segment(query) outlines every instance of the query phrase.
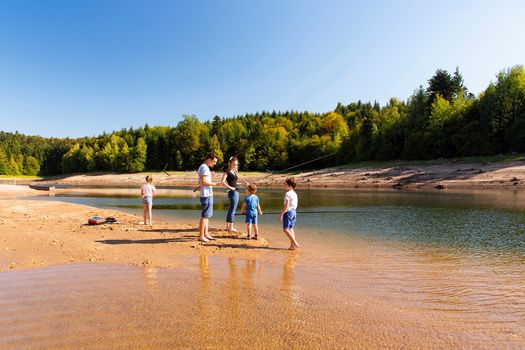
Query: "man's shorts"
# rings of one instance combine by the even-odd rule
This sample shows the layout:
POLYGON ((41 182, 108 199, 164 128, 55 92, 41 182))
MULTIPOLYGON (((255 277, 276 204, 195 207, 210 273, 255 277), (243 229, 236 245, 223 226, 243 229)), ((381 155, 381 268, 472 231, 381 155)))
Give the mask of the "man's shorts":
POLYGON ((294 210, 289 210, 283 214, 283 229, 293 229, 295 225, 296 221, 296 211, 294 210))
POLYGON ((246 214, 245 221, 246 224, 257 224, 257 222, 258 216, 256 215, 250 214, 246 214))
POLYGON ((211 218, 213 215, 213 196, 210 196, 206 197, 200 197, 200 201, 202 206, 202 210, 201 217, 206 218, 211 218))
POLYGON ((142 198, 142 203, 145 204, 152 205, 152 197, 150 196, 146 196, 142 198))

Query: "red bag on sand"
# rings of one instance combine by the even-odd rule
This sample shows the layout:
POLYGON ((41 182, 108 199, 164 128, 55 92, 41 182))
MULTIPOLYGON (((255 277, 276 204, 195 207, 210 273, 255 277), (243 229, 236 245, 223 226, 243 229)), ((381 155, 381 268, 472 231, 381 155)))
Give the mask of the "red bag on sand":
POLYGON ((101 217, 95 216, 97 217, 89 218, 88 220, 88 224, 93 225, 103 224, 106 223, 106 219, 101 217))

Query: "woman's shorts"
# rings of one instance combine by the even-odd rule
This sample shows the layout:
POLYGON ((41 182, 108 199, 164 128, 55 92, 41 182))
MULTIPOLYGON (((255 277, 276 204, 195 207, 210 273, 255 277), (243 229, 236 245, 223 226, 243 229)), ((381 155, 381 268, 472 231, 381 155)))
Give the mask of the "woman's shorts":
POLYGON ((295 210, 290 210, 286 212, 285 212, 283 216, 283 229, 292 229, 295 227, 296 219, 296 214, 295 210))
POLYGON ((152 205, 152 197, 150 196, 146 196, 142 198, 142 203, 145 204, 152 205))
POLYGON ((200 200, 202 207, 201 217, 206 218, 211 218, 213 215, 213 196, 209 196, 207 197, 200 197, 200 200))
POLYGON ((247 224, 257 224, 258 215, 257 217, 257 215, 247 214, 246 213, 245 222, 247 224))

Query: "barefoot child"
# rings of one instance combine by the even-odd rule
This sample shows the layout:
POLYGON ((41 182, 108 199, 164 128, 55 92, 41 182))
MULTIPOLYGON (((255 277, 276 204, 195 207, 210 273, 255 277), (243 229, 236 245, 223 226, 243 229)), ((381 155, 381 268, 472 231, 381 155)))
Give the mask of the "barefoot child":
POLYGON ((294 191, 296 184, 293 178, 290 178, 285 181, 285 188, 287 191, 284 198, 284 206, 278 219, 278 220, 283 222, 283 232, 287 235, 290 240, 291 244, 289 248, 290 250, 294 250, 300 247, 296 240, 295 236, 294 229, 296 218, 296 211, 298 203, 298 198, 296 192, 294 191))
POLYGON ((255 184, 248 184, 247 189, 248 196, 244 200, 241 212, 247 215, 245 219, 247 235, 246 239, 251 239, 251 226, 253 226, 254 232, 253 239, 258 239, 258 226, 257 222, 258 216, 263 214, 261 208, 259 204, 259 198, 255 194, 257 189, 255 184))
POLYGON ((141 193, 142 201, 144 208, 144 224, 148 225, 152 225, 152 220, 151 222, 152 214, 152 198, 157 194, 155 186, 153 184, 153 179, 151 175, 146 176, 146 182, 141 187, 141 193))

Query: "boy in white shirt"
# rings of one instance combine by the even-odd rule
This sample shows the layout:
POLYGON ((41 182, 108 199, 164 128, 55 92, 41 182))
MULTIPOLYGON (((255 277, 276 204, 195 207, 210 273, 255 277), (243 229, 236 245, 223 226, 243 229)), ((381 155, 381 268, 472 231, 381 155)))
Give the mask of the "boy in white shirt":
POLYGON ((284 206, 278 219, 278 220, 283 222, 283 232, 287 235, 291 242, 289 250, 294 250, 300 247, 296 240, 294 230, 296 219, 296 211, 298 203, 298 198, 296 193, 294 190, 296 186, 295 180, 292 178, 290 178, 285 181, 285 187, 287 191, 284 198, 284 206))

